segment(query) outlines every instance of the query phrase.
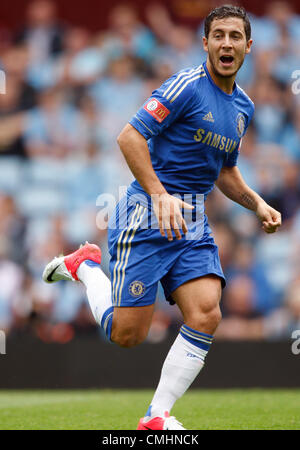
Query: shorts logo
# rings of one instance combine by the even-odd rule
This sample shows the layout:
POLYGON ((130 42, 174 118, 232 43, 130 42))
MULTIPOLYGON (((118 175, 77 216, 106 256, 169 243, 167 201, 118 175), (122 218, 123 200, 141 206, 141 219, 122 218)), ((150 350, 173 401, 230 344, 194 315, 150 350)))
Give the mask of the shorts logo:
POLYGON ((140 281, 135 281, 130 284, 129 289, 130 294, 134 297, 139 297, 144 294, 146 288, 145 287, 144 283, 143 283, 140 281))
POLYGON ((167 117, 170 113, 169 109, 167 108, 157 100, 155 99, 150 99, 146 105, 144 107, 145 110, 160 123, 167 117))
POLYGON ((240 139, 244 134, 245 128, 245 116, 241 113, 240 112, 237 116, 236 120, 237 124, 237 133, 240 139))

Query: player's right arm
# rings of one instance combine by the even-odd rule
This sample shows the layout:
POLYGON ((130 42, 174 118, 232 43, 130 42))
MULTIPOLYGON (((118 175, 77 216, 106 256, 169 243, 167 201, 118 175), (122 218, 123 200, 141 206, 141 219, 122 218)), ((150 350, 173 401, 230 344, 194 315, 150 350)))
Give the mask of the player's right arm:
POLYGON ((157 176, 153 168, 147 141, 152 138, 161 134, 176 121, 179 117, 184 115, 191 107, 194 97, 194 88, 192 82, 203 74, 203 69, 201 65, 197 68, 184 70, 174 75, 153 92, 151 96, 138 111, 122 131, 118 138, 118 143, 130 169, 141 186, 151 197, 154 211, 157 218, 162 236, 167 236, 169 241, 173 240, 172 229, 177 239, 181 238, 180 229, 186 234, 188 230, 182 215, 182 208, 193 209, 192 206, 175 197, 169 195, 157 176))
POLYGON ((120 148, 132 173, 143 188, 149 195, 160 195, 168 193, 157 176, 153 168, 147 142, 144 136, 137 131, 131 124, 127 124, 121 132, 117 140, 120 148))
POLYGON ((193 209, 193 207, 179 199, 169 195, 157 176, 153 168, 148 147, 147 141, 144 136, 131 125, 127 124, 118 137, 118 143, 122 152, 131 171, 139 183, 143 188, 151 197, 155 214, 157 218, 161 235, 167 237, 169 241, 173 241, 172 229, 177 239, 181 239, 180 229, 186 234, 188 230, 186 224, 182 216, 181 208, 193 209))

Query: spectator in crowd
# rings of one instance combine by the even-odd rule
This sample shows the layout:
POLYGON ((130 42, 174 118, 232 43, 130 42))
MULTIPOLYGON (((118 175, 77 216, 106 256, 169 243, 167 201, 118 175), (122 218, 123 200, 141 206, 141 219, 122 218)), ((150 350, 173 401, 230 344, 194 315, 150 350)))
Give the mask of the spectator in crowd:
POLYGON ((63 51, 63 43, 64 27, 57 18, 56 3, 50 0, 32 0, 29 4, 27 10, 27 23, 17 34, 15 39, 16 43, 26 44, 29 51, 31 64, 41 64, 50 56, 55 56, 63 51))
POLYGON ((25 240, 26 228, 26 221, 20 212, 13 196, 2 192, 0 192, 0 239, 5 247, 9 251, 8 253, 11 260, 21 264, 26 256, 25 240))
POLYGON ((176 73, 186 67, 197 66, 205 59, 204 50, 201 51, 201 45, 196 38, 196 34, 192 30, 187 27, 174 25, 171 29, 170 33, 165 44, 158 47, 155 58, 157 60, 157 64, 161 63, 162 64, 167 61, 172 69, 172 73, 176 73))
POLYGON ((58 19, 56 5, 52 0, 32 0, 29 4, 27 10, 27 21, 23 28, 19 30, 15 37, 15 43, 18 45, 25 45, 28 52, 28 66, 26 76, 28 83, 35 89, 39 90, 54 86, 56 83, 56 59, 63 51, 65 27, 58 19))
POLYGON ((66 93, 60 87, 54 87, 41 92, 38 99, 38 106, 27 113, 24 123, 24 136, 27 155, 32 158, 40 157, 61 158, 66 158, 78 150, 78 140, 80 143, 80 116, 77 110, 71 105, 66 102, 65 97, 66 93))
POLYGON ((13 324, 12 303, 15 296, 22 291, 21 290, 23 277, 23 268, 17 264, 12 260, 11 253, 11 240, 1 233, 0 242, 0 287, 1 285, 0 294, 0 329, 8 334, 13 324))
MULTIPOLYGON (((251 314, 265 314, 274 309, 276 305, 274 301, 274 293, 268 279, 263 266, 255 260, 255 255, 253 247, 250 242, 243 240, 236 245, 233 252, 233 256, 231 259, 231 263, 227 269, 226 274, 228 278, 233 281, 242 277, 246 277, 252 281, 253 287, 251 295, 251 314)), ((225 292, 223 305, 226 312, 227 301, 231 302, 229 289, 228 293, 225 292)))
POLYGON ((139 60, 141 64, 140 68, 144 68, 144 65, 151 64, 156 48, 156 42, 153 34, 149 28, 140 22, 137 11, 134 7, 127 3, 120 3, 120 4, 111 9, 108 20, 109 28, 102 36, 102 48, 106 55, 108 60, 125 55, 129 55, 133 58, 139 60))
MULTIPOLYGON (((109 145, 111 140, 109 131, 105 125, 105 112, 88 93, 84 93, 79 99, 77 105, 79 111, 81 115, 81 129, 80 134, 83 147, 90 141, 94 142, 96 146, 97 146, 105 151, 109 151, 110 149, 109 145)), ((84 151, 82 156, 85 157, 84 151)), ((79 159, 81 156, 79 153, 79 159)))
POLYGON ((66 88, 89 85, 97 80, 102 74, 106 67, 106 60, 103 53, 92 41, 92 37, 87 29, 77 27, 79 28, 71 28, 66 32, 64 40, 64 54, 56 61, 56 72, 57 82, 66 87, 66 88))
POLYGON ((262 335, 261 337, 273 340, 274 339, 291 338, 292 332, 300 329, 300 277, 298 276, 290 285, 286 293, 282 306, 275 310, 262 321, 262 335))
POLYGON ((299 164, 300 160, 300 102, 298 105, 291 102, 290 120, 288 121, 281 137, 281 143, 286 153, 291 160, 292 161, 299 164))
POLYGON ((1 60, 2 60, 3 69, 6 75, 6 79, 9 83, 12 79, 18 85, 20 90, 19 94, 18 103, 20 109, 25 110, 29 109, 35 106, 36 98, 36 93, 32 86, 29 85, 26 78, 29 60, 29 53, 27 47, 23 45, 18 46, 12 46, 8 48, 5 52, 3 52, 1 60))
POLYGON ((223 309, 224 316, 217 330, 216 335, 217 338, 229 339, 233 340, 240 339, 251 339, 260 337, 260 324, 256 318, 260 317, 254 306, 255 286, 251 277, 247 275, 239 275, 232 279, 226 291, 226 305, 223 309))
POLYGON ((255 112, 254 123, 257 133, 257 138, 260 143, 269 142, 280 143, 280 138, 287 120, 287 111, 284 100, 284 91, 278 82, 273 77, 265 77, 260 79, 259 79, 254 92, 254 100, 256 109, 255 112))
POLYGON ((144 91, 145 87, 143 81, 137 74, 136 69, 135 60, 130 56, 126 55, 123 55, 111 58, 106 76, 98 81, 90 88, 89 93, 96 103, 99 109, 105 112, 103 119, 105 120, 105 126, 109 131, 114 143, 120 129, 126 122, 126 118, 130 117, 135 113, 138 108, 144 101, 144 91))
POLYGON ((6 81, 6 95, 0 95, 0 156, 13 156, 24 157, 26 156, 24 144, 23 133, 24 110, 21 104, 22 92, 22 83, 13 77, 8 77, 6 81))

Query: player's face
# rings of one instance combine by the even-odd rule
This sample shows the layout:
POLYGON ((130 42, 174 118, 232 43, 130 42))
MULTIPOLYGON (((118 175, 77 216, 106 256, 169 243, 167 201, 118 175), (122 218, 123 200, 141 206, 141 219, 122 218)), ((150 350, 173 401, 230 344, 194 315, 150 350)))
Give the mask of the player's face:
POLYGON ((204 50, 208 53, 208 58, 215 75, 224 78, 234 77, 243 63, 246 54, 250 52, 252 40, 247 41, 245 31, 243 19, 236 17, 229 17, 222 19, 215 19, 212 21, 208 37, 203 39, 204 50))

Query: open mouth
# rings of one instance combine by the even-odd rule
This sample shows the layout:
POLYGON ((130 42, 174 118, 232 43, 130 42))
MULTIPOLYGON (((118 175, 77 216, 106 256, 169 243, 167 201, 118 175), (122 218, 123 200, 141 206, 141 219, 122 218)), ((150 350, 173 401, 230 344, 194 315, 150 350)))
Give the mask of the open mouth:
POLYGON ((229 55, 227 56, 228 55, 224 55, 220 57, 220 60, 223 66, 228 67, 232 65, 234 61, 234 57, 229 55))

